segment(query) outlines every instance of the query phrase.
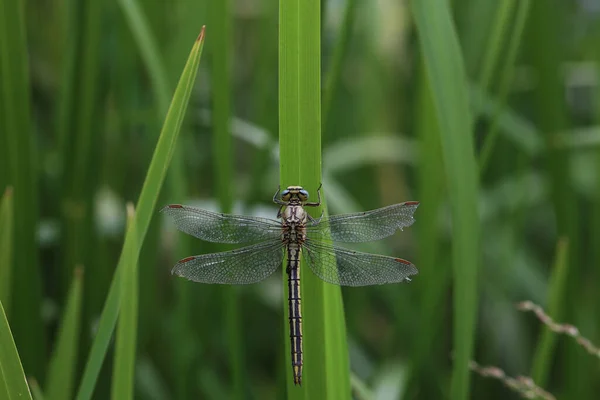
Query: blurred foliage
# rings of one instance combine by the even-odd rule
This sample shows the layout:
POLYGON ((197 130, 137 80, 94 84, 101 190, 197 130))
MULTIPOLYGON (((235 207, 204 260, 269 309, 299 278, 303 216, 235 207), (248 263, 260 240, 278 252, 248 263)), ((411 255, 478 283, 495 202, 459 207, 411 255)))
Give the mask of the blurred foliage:
MULTIPOLYGON (((594 343, 600 343, 600 245, 600 7, 597 1, 459 0, 451 2, 451 18, 438 25, 439 10, 417 9, 419 1, 321 0, 323 185, 329 214, 366 210, 407 200, 421 200, 414 227, 387 240, 365 246, 365 250, 408 258, 421 270, 411 284, 342 289, 354 397, 361 399, 437 399, 450 397, 452 375, 469 367, 455 364, 454 344, 461 342, 479 364, 500 366, 509 376, 536 375, 544 389, 564 399, 595 399, 600 388, 599 362, 571 341, 550 337, 538 321, 518 313, 513 304, 526 299, 542 305, 560 322, 569 322, 594 343), (476 316, 475 326, 461 322, 461 309, 476 316), (455 190, 467 180, 477 187, 457 196, 455 190), (477 274, 460 262, 476 260, 477 274), (456 140, 475 144, 472 155, 456 140), (554 250, 568 242, 568 253, 554 250), (468 110, 458 103, 468 95, 468 110), (464 243, 473 234, 480 243, 464 243), (461 292, 472 287, 478 296, 461 292)), ((159 207, 169 201, 273 218, 277 210, 270 200, 279 183, 278 122, 278 7, 276 0, 230 1, 220 8, 206 0, 40 1, 0 0, 0 196, 10 192, 11 207, 3 205, 0 232, 14 231, 0 242, 13 250, 0 256, 0 278, 0 295, 26 376, 40 383, 33 392, 51 397, 79 386, 124 245, 126 226, 125 203, 138 201, 170 101, 191 48, 203 24, 207 27, 207 45, 163 190, 156 186, 159 207), (76 373, 74 381, 55 388, 57 357, 76 373), (61 331, 77 338, 60 341, 61 331)), ((221 249, 178 233, 148 203, 144 212, 154 217, 140 243, 138 288, 136 336, 134 396, 140 399, 285 398, 286 388, 284 293, 280 275, 256 285, 236 289, 185 282, 168 274, 176 259, 221 249)), ((498 382, 471 375, 469 398, 505 399, 519 397, 498 382)), ((106 342, 109 350, 95 385, 94 398, 105 399, 111 395, 115 341, 106 342)))

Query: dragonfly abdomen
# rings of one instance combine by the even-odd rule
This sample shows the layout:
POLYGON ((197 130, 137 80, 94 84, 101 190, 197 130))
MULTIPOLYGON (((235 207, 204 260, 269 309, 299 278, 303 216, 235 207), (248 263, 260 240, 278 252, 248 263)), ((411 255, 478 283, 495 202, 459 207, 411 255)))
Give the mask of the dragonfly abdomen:
POLYGON ((288 296, 289 318, 289 323, 291 346, 291 357, 294 379, 294 384, 301 385, 302 375, 303 356, 302 351, 302 323, 301 304, 299 259, 300 245, 292 243, 288 245, 288 263, 286 270, 288 274, 288 296))

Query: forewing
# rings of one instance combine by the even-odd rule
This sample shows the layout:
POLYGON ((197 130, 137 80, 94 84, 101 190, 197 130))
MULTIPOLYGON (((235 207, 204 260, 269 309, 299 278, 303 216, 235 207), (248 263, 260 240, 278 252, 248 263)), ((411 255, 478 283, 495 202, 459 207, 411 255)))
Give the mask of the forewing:
POLYGON ((304 243, 303 250, 304 259, 315 274, 323 280, 329 283, 346 286, 360 286, 377 285, 389 283, 398 283, 406 280, 410 281, 409 277, 418 273, 416 267, 408 261, 403 259, 365 253, 349 250, 323 243, 308 240, 304 243))
POLYGON ((258 282, 267 278, 281 265, 283 257, 283 246, 281 242, 272 242, 272 241, 253 245, 230 251, 189 257, 181 260, 172 268, 172 273, 179 276, 195 282, 218 284, 249 284, 258 282))
POLYGON ((264 218, 217 213, 193 207, 181 205, 173 204, 164 207, 161 212, 173 217, 173 218, 178 229, 197 238, 210 242, 223 243, 241 243, 258 242, 266 240, 278 238, 281 234, 281 224, 277 221, 264 218))
POLYGON ((413 215, 420 202, 412 201, 393 205, 369 211, 349 214, 336 215, 328 218, 324 218, 320 223, 307 227, 307 232, 310 237, 323 240, 330 236, 331 240, 347 243, 367 242, 374 241, 390 236, 400 229, 400 230, 413 224, 414 220, 413 215))

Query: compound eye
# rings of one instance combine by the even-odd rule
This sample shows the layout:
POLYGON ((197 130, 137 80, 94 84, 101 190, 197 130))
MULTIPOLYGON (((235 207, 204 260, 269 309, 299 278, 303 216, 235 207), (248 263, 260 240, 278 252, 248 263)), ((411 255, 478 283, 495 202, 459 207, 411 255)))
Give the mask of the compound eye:
POLYGON ((302 198, 303 201, 307 200, 309 198, 309 194, 308 191, 303 189, 304 190, 300 190, 300 194, 302 198))
POLYGON ((290 191, 286 189, 286 190, 283 191, 281 195, 282 200, 287 201, 290 199, 290 191))

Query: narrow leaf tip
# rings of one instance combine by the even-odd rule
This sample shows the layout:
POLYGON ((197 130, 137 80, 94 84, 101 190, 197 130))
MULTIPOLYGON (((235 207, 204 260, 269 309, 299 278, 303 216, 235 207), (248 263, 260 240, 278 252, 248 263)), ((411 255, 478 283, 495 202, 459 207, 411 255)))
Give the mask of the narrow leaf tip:
POLYGON ((133 203, 129 202, 128 202, 126 206, 127 213, 127 217, 128 219, 132 219, 134 217, 135 213, 135 208, 133 203))
POLYGON ((197 38, 197 42, 202 42, 204 40, 205 30, 206 26, 204 25, 203 25, 200 33, 198 37, 197 38))
POLYGON ((74 270, 74 275, 75 279, 80 280, 83 276, 84 270, 83 265, 77 265, 74 270))

